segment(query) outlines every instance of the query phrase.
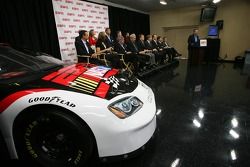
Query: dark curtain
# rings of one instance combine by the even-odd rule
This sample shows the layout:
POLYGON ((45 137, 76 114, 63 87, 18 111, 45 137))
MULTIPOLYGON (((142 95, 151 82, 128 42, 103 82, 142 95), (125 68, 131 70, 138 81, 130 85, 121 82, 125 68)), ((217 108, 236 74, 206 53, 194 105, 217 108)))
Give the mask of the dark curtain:
POLYGON ((38 51, 47 53, 53 55, 54 57, 61 58, 56 27, 55 22, 53 10, 52 1, 50 0, 0 0, 0 43, 8 43, 12 46, 17 47, 29 49, 34 51, 38 51))
POLYGON ((116 31, 121 30, 124 35, 126 32, 133 33, 137 34, 137 35, 141 33, 146 35, 150 33, 150 30, 149 15, 123 9, 109 6, 109 24, 112 30, 112 33, 114 37, 116 35, 116 31))

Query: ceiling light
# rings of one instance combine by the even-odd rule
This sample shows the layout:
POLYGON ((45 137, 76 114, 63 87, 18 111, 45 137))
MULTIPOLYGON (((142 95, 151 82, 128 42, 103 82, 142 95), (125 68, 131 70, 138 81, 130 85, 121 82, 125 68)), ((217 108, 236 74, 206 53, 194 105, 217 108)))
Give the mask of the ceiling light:
POLYGON ((213 3, 218 3, 222 0, 213 0, 213 3))
POLYGON ((201 127, 201 123, 197 120, 195 119, 194 118, 193 123, 197 128, 200 128, 201 127))
POLYGON ((232 128, 229 132, 232 137, 236 139, 240 138, 239 137, 239 134, 235 131, 234 131, 232 128))
POLYGON ((234 128, 238 127, 238 120, 235 118, 234 117, 231 121, 231 123, 234 128))
POLYGON ((160 4, 165 5, 167 5, 167 2, 164 0, 160 0, 160 4))
POLYGON ((235 150, 231 150, 231 158, 233 161, 237 159, 236 153, 235 150))
POLYGON ((203 109, 199 109, 198 114, 199 118, 202 119, 203 119, 204 115, 204 113, 203 109))

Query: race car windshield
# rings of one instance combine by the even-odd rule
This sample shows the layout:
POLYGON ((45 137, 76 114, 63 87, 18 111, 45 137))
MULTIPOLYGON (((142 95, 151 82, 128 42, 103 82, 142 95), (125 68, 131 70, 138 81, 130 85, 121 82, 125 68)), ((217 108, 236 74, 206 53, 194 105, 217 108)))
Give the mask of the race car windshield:
POLYGON ((6 79, 15 77, 20 76, 24 74, 34 72, 38 72, 42 70, 48 70, 59 67, 59 65, 51 63, 48 63, 40 59, 29 55, 19 51, 9 48, 4 48, 0 47, 0 79, 6 79))

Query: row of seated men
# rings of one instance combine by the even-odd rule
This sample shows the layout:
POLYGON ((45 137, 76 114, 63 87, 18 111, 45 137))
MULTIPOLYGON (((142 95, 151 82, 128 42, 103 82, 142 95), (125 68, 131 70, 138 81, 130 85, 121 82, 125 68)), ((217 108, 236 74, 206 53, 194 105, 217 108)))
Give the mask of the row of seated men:
POLYGON ((88 55, 90 58, 90 62, 99 65, 104 63, 100 59, 100 55, 105 55, 105 59, 110 62, 111 67, 119 69, 123 69, 124 65, 121 61, 121 54, 125 62, 133 65, 133 73, 136 74, 143 71, 157 67, 159 65, 172 61, 175 57, 181 55, 173 48, 168 46, 168 45, 161 37, 157 37, 157 35, 147 35, 145 39, 144 34, 140 34, 138 40, 136 40, 136 34, 130 34, 129 39, 125 44, 125 40, 121 33, 117 34, 116 40, 113 40, 110 35, 111 31, 108 27, 104 32, 100 32, 96 41, 95 41, 93 47, 93 41, 90 40, 89 32, 85 30, 79 30, 79 36, 75 38, 75 45, 78 57, 78 61, 81 62, 87 61, 80 55, 88 55), (91 41, 92 45, 88 42, 91 41))

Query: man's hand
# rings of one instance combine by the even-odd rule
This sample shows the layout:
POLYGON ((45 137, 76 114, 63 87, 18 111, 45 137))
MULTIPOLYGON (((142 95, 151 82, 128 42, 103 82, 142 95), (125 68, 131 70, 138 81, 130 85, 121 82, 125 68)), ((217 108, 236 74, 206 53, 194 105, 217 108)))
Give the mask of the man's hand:
POLYGON ((91 58, 97 58, 97 54, 95 53, 91 55, 91 58))

